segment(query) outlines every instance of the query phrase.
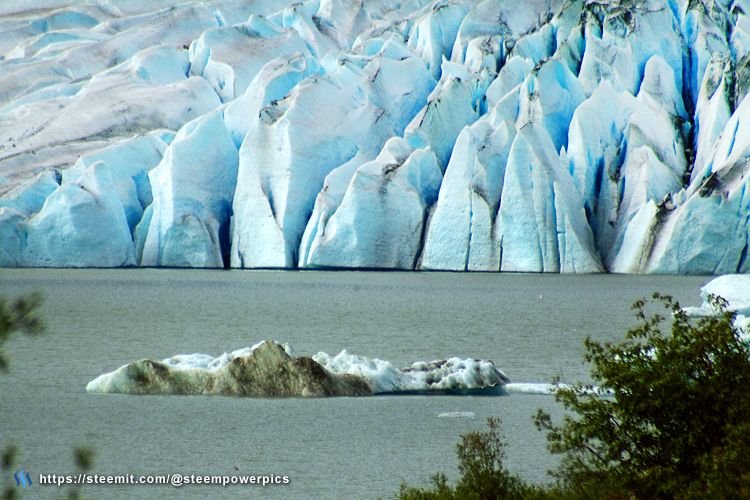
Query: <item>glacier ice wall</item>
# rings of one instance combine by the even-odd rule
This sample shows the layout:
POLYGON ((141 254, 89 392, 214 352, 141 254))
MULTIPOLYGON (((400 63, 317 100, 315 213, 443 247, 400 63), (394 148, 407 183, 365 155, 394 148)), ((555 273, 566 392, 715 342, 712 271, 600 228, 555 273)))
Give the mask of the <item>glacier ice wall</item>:
POLYGON ((355 268, 586 273, 748 273, 750 215, 750 3, 745 0, 528 0, 522 4, 495 0, 292 0, 155 2, 115 0, 76 3, 52 0, 30 11, 19 1, 5 2, 0 13, 0 266, 103 267, 138 266, 265 268, 355 268))

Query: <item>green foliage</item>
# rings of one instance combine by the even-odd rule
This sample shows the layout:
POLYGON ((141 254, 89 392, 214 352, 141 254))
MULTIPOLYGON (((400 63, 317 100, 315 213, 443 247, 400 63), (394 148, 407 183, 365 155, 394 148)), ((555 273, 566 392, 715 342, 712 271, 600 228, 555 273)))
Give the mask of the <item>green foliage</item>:
MULTIPOLYGON (((37 310, 41 302, 41 297, 38 293, 24 297, 20 297, 13 301, 9 301, 3 297, 0 297, 0 371, 7 372, 9 364, 2 349, 3 344, 15 333, 20 332, 29 335, 38 335, 44 331, 43 323, 37 314, 37 310)), ((10 475, 16 464, 16 459, 19 450, 16 446, 10 445, 5 448, 0 455, 0 463, 4 477, 10 475)), ((17 489, 14 484, 7 484, 3 489, 0 497, 4 500, 11 500, 17 498, 18 494, 17 489)))
POLYGON ((585 340, 586 356, 595 385, 577 385, 559 389, 555 396, 568 412, 561 424, 554 423, 550 415, 540 410, 534 418, 537 428, 547 432, 550 452, 563 455, 561 465, 553 474, 557 479, 556 486, 533 486, 510 474, 503 465, 504 447, 497 420, 489 419, 487 431, 467 433, 457 447, 460 477, 454 488, 441 473, 432 477, 432 488, 422 489, 402 484, 399 498, 407 500, 506 499, 650 499, 750 498, 750 344, 733 325, 734 317, 721 298, 710 297, 715 314, 692 321, 670 297, 654 294, 654 302, 638 301, 633 305, 639 324, 627 333, 625 341, 615 344, 585 340), (659 310, 668 312, 669 321, 659 310))
POLYGON ((515 497, 520 484, 520 480, 508 472, 503 463, 505 456, 504 448, 506 444, 503 440, 500 431, 500 419, 490 418, 486 421, 488 429, 484 431, 469 432, 461 437, 461 442, 457 445, 458 467, 460 478, 456 486, 456 495, 460 498, 488 498, 494 493, 503 492, 510 498, 515 497))
POLYGON ((30 294, 32 295, 18 298, 14 301, 9 301, 3 297, 0 297, 0 371, 7 371, 8 367, 8 362, 2 350, 2 346, 15 332, 22 332, 28 335, 38 335, 44 331, 44 324, 37 314, 37 310, 41 302, 41 296, 38 294, 30 294))
POLYGON ((563 462, 555 474, 562 487, 582 498, 669 498, 742 497, 750 488, 750 440, 748 432, 750 428, 750 348, 733 324, 734 317, 722 299, 710 298, 716 313, 696 321, 690 320, 671 297, 655 294, 653 298, 672 314, 671 327, 664 333, 665 319, 661 314, 648 312, 649 303, 640 300, 633 305, 640 324, 629 331, 624 342, 619 344, 599 343, 587 338, 585 359, 592 365, 592 376, 599 387, 612 391, 613 397, 603 397, 592 391, 592 387, 579 385, 559 390, 555 397, 570 412, 560 425, 553 423, 550 415, 540 410, 534 418, 538 428, 547 431, 550 451, 563 455, 563 462))
MULTIPOLYGON (((92 469, 94 461, 95 453, 93 449, 88 447, 81 446, 75 448, 73 452, 74 461, 77 469, 77 472, 82 473, 90 471, 92 469)), ((83 499, 81 487, 79 486, 75 486, 69 490, 67 497, 68 500, 79 500, 83 499)))
POLYGON ((422 488, 410 486, 405 483, 401 484, 398 496, 399 500, 452 500, 456 499, 455 490, 448 484, 447 477, 441 473, 437 473, 431 477, 433 489, 426 488, 422 488))
POLYGON ((81 446, 74 449, 74 461, 77 468, 80 472, 86 472, 91 470, 94 461, 95 453, 93 449, 83 446, 81 446))
POLYGON ((462 435, 456 450, 459 463, 458 468, 460 476, 455 487, 450 486, 445 475, 440 473, 432 476, 432 489, 417 488, 402 483, 399 494, 400 500, 478 500, 499 498, 508 499, 521 499, 544 498, 542 490, 526 483, 506 469, 503 462, 505 458, 505 446, 500 429, 500 419, 490 417, 487 421, 487 429, 483 431, 475 431, 462 435))
MULTIPOLYGON (((7 446, 0 456, 0 469, 5 476, 10 475, 16 463, 16 458, 18 454, 18 449, 14 446, 7 446)), ((17 498, 16 489, 9 484, 0 492, 0 498, 3 500, 12 500, 17 498)))
MULTIPOLYGON (((41 296, 35 293, 27 296, 18 298, 12 302, 0 296, 0 371, 8 371, 8 362, 2 350, 2 345, 15 333, 19 332, 28 335, 38 335, 44 332, 44 324, 38 314, 38 310, 41 304, 41 296)), ((0 466, 3 476, 7 477, 11 475, 17 465, 18 447, 11 445, 5 448, 0 455, 0 466)), ((87 447, 76 447, 73 453, 74 461, 79 472, 89 471, 93 465, 94 453, 92 449, 87 447)), ((0 500, 12 500, 19 497, 19 489, 10 481, 0 492, 0 500)), ((80 488, 73 488, 68 494, 69 499, 82 499, 80 488)))
POLYGON ((18 453, 18 448, 14 446, 10 446, 3 450, 0 460, 2 470, 10 470, 14 465, 16 461, 16 457, 18 453))

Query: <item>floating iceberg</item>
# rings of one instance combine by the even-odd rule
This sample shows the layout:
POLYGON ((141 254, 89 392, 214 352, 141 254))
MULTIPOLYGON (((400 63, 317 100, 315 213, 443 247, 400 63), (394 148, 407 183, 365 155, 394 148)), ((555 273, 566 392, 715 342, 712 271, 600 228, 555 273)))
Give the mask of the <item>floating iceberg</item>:
POLYGON ((240 350, 215 358, 200 354, 176 356, 162 361, 140 360, 122 367, 114 372, 102 375, 89 383, 85 390, 94 393, 217 395, 281 397, 286 396, 320 397, 325 396, 359 396, 371 394, 371 390, 364 380, 355 376, 331 374, 309 357, 292 357, 284 346, 274 342, 264 342, 247 349, 240 350))
POLYGON ((556 391, 560 386, 556 384, 544 383, 511 383, 506 385, 506 391, 510 394, 544 395, 554 395, 556 391))
POLYGON ((389 362, 377 359, 370 359, 343 351, 334 357, 324 353, 318 353, 312 357, 330 372, 341 375, 351 375, 365 379, 374 394, 504 394, 503 387, 510 381, 504 373, 495 367, 494 363, 488 360, 452 358, 428 362, 417 362, 406 368, 398 369, 389 362))
POLYGON ((750 339, 750 275, 725 275, 714 279, 702 288, 700 294, 703 301, 702 305, 697 307, 684 307, 683 311, 690 316, 705 316, 713 314, 715 310, 708 299, 712 296, 720 297, 727 301, 727 309, 736 313, 735 326, 744 331, 750 339))
POLYGON ((350 354, 344 350, 334 357, 322 352, 310 357, 294 356, 289 345, 265 340, 251 347, 224 354, 215 358, 205 354, 178 355, 161 361, 141 360, 124 366, 113 372, 101 375, 87 385, 86 390, 91 393, 224 395, 264 397, 287 397, 360 396, 380 394, 468 394, 491 395, 504 394, 503 388, 510 380, 489 360, 449 358, 445 360, 415 363, 405 369, 397 369, 389 362, 350 354))
POLYGON ((581 390, 588 394, 605 397, 614 396, 614 390, 604 388, 597 386, 588 386, 582 387, 561 383, 509 383, 505 385, 505 391, 510 395, 516 394, 533 395, 542 395, 544 396, 555 395, 558 390, 563 389, 570 389, 581 390))
POLYGON ((468 411, 455 411, 453 412, 445 412, 438 414, 438 418, 461 419, 473 419, 477 416, 474 412, 468 411))
POLYGON ((495 0, 187 0, 182 2, 119 0, 79 3, 50 0, 32 10, 19 1, 5 1, 0 12, 0 267, 101 267, 366 268, 484 271, 722 274, 750 272, 750 8, 746 1, 644 0, 640 1, 526 0, 520 4, 495 0))

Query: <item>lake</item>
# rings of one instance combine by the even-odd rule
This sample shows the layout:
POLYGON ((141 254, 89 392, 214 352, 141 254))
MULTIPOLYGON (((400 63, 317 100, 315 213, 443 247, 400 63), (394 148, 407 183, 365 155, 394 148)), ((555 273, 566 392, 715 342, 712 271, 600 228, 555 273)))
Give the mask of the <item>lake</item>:
MULTIPOLYGON (((182 353, 222 354, 267 339, 290 343, 298 355, 350 352, 403 365, 453 356, 489 358, 515 382, 588 381, 588 368, 582 364, 583 338, 618 341, 635 320, 629 304, 656 291, 672 295, 684 305, 699 305, 699 290, 709 277, 589 275, 550 275, 319 271, 223 271, 138 269, 118 270, 0 270, 0 294, 8 297, 39 290, 44 294, 43 316, 49 328, 42 337, 15 337, 4 346, 11 363, 9 373, 0 375, 0 448, 13 442, 22 450, 17 465, 30 472, 34 483, 26 496, 55 498, 68 490, 37 485, 39 473, 74 474, 73 447, 90 444, 97 451, 92 474, 281 474, 290 477, 288 486, 104 486, 83 488, 84 494, 98 498, 237 498, 392 498, 401 483, 426 484, 433 473, 442 471, 456 478, 455 445, 462 433, 483 428, 487 417, 500 417, 507 445, 507 466, 529 480, 544 481, 556 460, 546 452, 545 439, 530 420, 538 407, 560 415, 553 397, 517 394, 496 397, 458 396, 381 396, 365 398, 297 399, 247 399, 226 397, 93 395, 85 392, 86 384, 100 374, 141 358, 161 359, 182 353)), ((13 483, 12 477, 2 477, 0 485, 13 483)))

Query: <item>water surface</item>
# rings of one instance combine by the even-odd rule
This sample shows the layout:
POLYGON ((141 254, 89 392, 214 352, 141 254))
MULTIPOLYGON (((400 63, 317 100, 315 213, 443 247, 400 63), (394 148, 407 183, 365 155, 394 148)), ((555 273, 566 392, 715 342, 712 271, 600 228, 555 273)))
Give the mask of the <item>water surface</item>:
MULTIPOLYGON (((0 270, 0 293, 9 296, 41 290, 48 331, 42 338, 17 337, 5 345, 12 369, 0 378, 0 446, 14 441, 22 450, 19 465, 35 474, 75 472, 70 450, 78 444, 91 444, 98 451, 93 473, 286 474, 292 482, 287 486, 171 487, 88 487, 83 492, 99 498, 165 497, 386 498, 397 492, 400 482, 423 483, 437 470, 455 478, 455 444, 461 433, 482 427, 487 416, 501 417, 508 446, 508 466, 528 479, 542 481, 555 461, 546 453, 544 438, 533 426, 531 417, 538 407, 560 414, 552 398, 543 396, 470 397, 384 396, 368 398, 301 399, 246 399, 211 397, 92 395, 84 392, 88 380, 139 358, 161 359, 180 353, 200 352, 215 355, 269 339, 289 342, 298 354, 350 352, 391 361, 398 365, 453 356, 490 358, 515 382, 545 382, 556 376, 566 381, 588 381, 588 368, 581 363, 584 337, 616 341, 634 324, 630 303, 655 291, 671 294, 685 304, 699 304, 698 291, 710 278, 696 277, 586 275, 580 276, 502 274, 155 270, 36 270, 0 270)), ((59 496, 64 490, 34 487, 34 498, 59 496)))

